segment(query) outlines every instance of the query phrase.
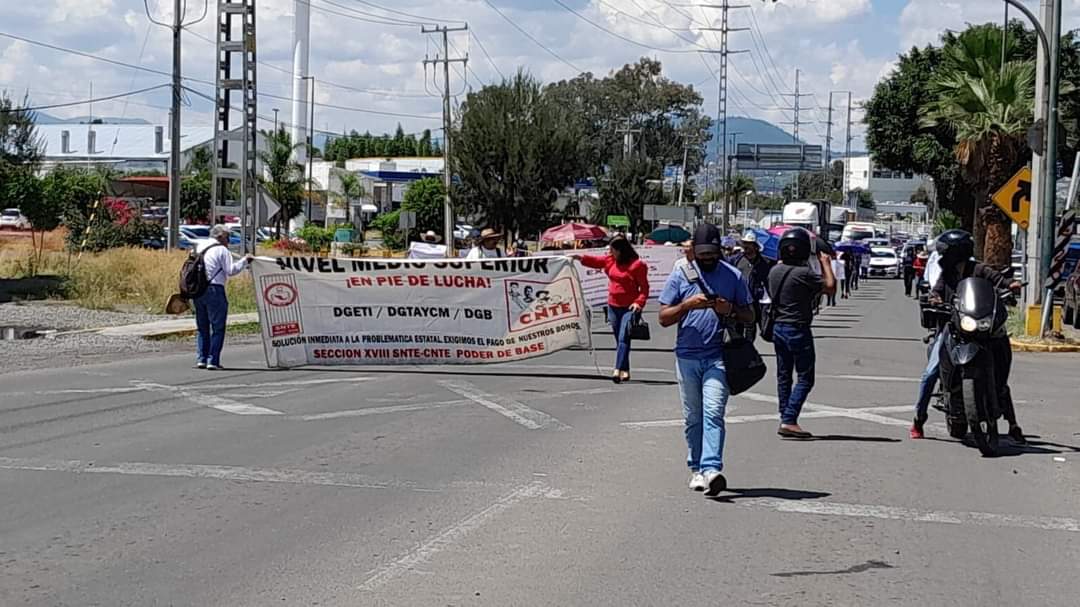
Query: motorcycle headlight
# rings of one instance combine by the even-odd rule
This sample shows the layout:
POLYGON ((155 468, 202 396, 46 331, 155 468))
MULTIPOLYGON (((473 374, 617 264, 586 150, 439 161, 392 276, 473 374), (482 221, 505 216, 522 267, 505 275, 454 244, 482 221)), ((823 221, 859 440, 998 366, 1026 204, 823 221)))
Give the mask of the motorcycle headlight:
POLYGON ((987 317, 977 321, 977 329, 980 331, 989 331, 992 325, 992 321, 991 318, 987 317))
POLYGON ((966 315, 962 315, 960 319, 960 327, 963 331, 971 333, 977 331, 979 327, 979 323, 975 318, 966 315))

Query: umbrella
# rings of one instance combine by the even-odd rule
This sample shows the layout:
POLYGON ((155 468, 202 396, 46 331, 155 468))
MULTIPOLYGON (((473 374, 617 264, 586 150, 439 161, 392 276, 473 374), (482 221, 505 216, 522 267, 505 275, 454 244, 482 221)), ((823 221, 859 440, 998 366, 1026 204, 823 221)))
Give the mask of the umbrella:
POLYGON ((662 243, 667 242, 680 243, 691 239, 691 234, 686 230, 677 226, 667 226, 655 230, 648 235, 648 239, 652 241, 662 243))
POLYGON ((600 240, 607 237, 607 231, 600 227, 595 225, 579 223, 568 223, 550 228, 542 233, 541 237, 541 241, 552 242, 560 242, 584 240, 600 240))
MULTIPOLYGON (((832 244, 811 230, 807 229, 813 238, 816 244, 816 250, 820 252, 824 252, 831 255, 834 249, 832 244)), ((788 230, 802 226, 780 225, 772 226, 767 232, 779 239, 788 230)))
POLYGON ((727 236, 723 237, 721 243, 723 247, 732 248, 737 247, 738 241, 733 237, 727 236))
POLYGON ((849 241, 842 241, 844 242, 837 243, 834 248, 839 252, 859 254, 870 254, 870 248, 861 243, 849 241))
POLYGON ((769 259, 777 260, 779 253, 778 247, 779 243, 779 236, 771 233, 767 230, 759 228, 753 228, 747 231, 755 234, 758 244, 761 249, 761 255, 769 259))

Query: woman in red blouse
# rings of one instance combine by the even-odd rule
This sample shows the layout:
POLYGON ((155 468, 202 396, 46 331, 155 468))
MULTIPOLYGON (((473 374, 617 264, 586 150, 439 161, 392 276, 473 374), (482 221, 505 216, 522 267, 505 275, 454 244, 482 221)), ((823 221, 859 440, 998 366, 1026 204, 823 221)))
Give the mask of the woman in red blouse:
POLYGON ((649 294, 648 273, 648 266, 639 259, 630 242, 625 237, 617 237, 609 243, 609 252, 607 256, 580 256, 581 263, 587 267, 602 270, 609 277, 608 298, 608 319, 614 333, 617 344, 615 366, 612 376, 614 383, 630 380, 630 352, 631 348, 629 329, 634 318, 640 315, 646 303, 649 294))

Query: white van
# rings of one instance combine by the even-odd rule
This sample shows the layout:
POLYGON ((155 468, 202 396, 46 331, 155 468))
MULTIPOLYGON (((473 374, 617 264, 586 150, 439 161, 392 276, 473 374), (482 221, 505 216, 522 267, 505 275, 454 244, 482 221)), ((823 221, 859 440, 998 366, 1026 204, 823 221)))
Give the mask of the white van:
POLYGON ((849 223, 843 228, 841 239, 845 241, 860 241, 874 238, 876 235, 875 225, 868 223, 857 223, 849 223))

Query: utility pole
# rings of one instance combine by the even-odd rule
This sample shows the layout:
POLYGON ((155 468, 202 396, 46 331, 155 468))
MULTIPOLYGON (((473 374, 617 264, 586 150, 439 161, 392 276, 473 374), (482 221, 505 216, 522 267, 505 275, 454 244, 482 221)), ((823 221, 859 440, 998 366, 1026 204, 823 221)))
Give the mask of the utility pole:
MULTIPOLYGON (((310 115, 308 123, 305 152, 308 162, 308 189, 307 196, 306 221, 310 222, 312 218, 313 178, 314 122, 315 94, 315 75, 309 75, 301 78, 303 80, 310 80, 310 115)), ((325 214, 324 216, 324 225, 325 223, 325 214)))
POLYGON ((180 164, 181 116, 180 112, 181 102, 181 39, 183 11, 181 0, 174 0, 174 17, 172 29, 173 55, 170 122, 169 203, 169 215, 167 239, 167 248, 172 249, 177 247, 179 243, 180 201, 180 164))
MULTIPOLYGON (((793 143, 800 144, 799 135, 799 128, 801 124, 809 124, 809 122, 800 122, 800 101, 801 97, 811 96, 811 94, 800 94, 800 70, 796 68, 795 73, 794 92, 791 94, 781 94, 781 96, 793 98, 793 108, 786 108, 793 111, 793 121, 782 123, 785 124, 791 124, 793 127, 793 143)), ((793 187, 793 195, 795 199, 799 198, 799 184, 801 171, 796 171, 793 187)))
POLYGON ((722 166, 722 176, 721 183, 724 188, 724 195, 721 228, 725 235, 730 227, 730 218, 729 165, 728 161, 726 112, 727 108, 727 79, 728 55, 732 54, 750 52, 746 50, 730 50, 728 44, 728 36, 729 32, 745 31, 750 28, 730 28, 729 23, 729 9, 749 8, 749 5, 731 5, 728 0, 724 0, 718 5, 700 5, 704 8, 721 9, 721 28, 700 28, 704 31, 719 31, 721 48, 717 50, 699 51, 720 55, 720 69, 718 77, 718 101, 716 133, 718 144, 719 160, 722 166))
POLYGON ((823 185, 827 194, 829 187, 829 179, 831 167, 831 152, 832 132, 833 92, 829 92, 829 101, 828 105, 826 127, 825 148, 823 179, 823 185))
MULTIPOLYGON (((846 127, 845 140, 845 167, 843 185, 844 206, 848 206, 850 197, 849 195, 850 177, 849 177, 851 162, 852 122, 852 92, 848 91, 846 127)), ((856 206, 852 204, 852 209, 856 206)))
POLYGON ((443 91, 443 117, 444 143, 443 147, 444 163, 443 173, 445 193, 444 204, 444 236, 449 256, 454 256, 454 240, 453 236, 455 220, 451 196, 452 177, 451 166, 451 127, 450 80, 449 67, 450 63, 462 63, 467 70, 468 55, 462 58, 450 58, 449 53, 448 32, 468 31, 468 24, 458 27, 436 26, 430 29, 425 26, 421 27, 421 34, 436 33, 441 33, 443 40, 443 54, 441 58, 437 55, 434 59, 429 59, 425 56, 423 63, 425 67, 429 64, 436 65, 441 63, 443 67, 444 84, 443 91))
POLYGON ((627 117, 626 127, 620 127, 616 128, 616 133, 622 133, 624 141, 623 150, 623 157, 626 158, 630 156, 634 151, 635 147, 634 135, 643 133, 641 128, 632 128, 631 118, 627 117))
POLYGON ((279 108, 273 108, 274 116, 274 132, 276 133, 278 129, 278 120, 279 108))
POLYGON ((685 186, 687 172, 686 171, 686 166, 688 159, 688 154, 690 143, 688 139, 684 141, 684 152, 682 164, 680 168, 680 181, 678 199, 677 203, 679 206, 683 205, 685 186))

